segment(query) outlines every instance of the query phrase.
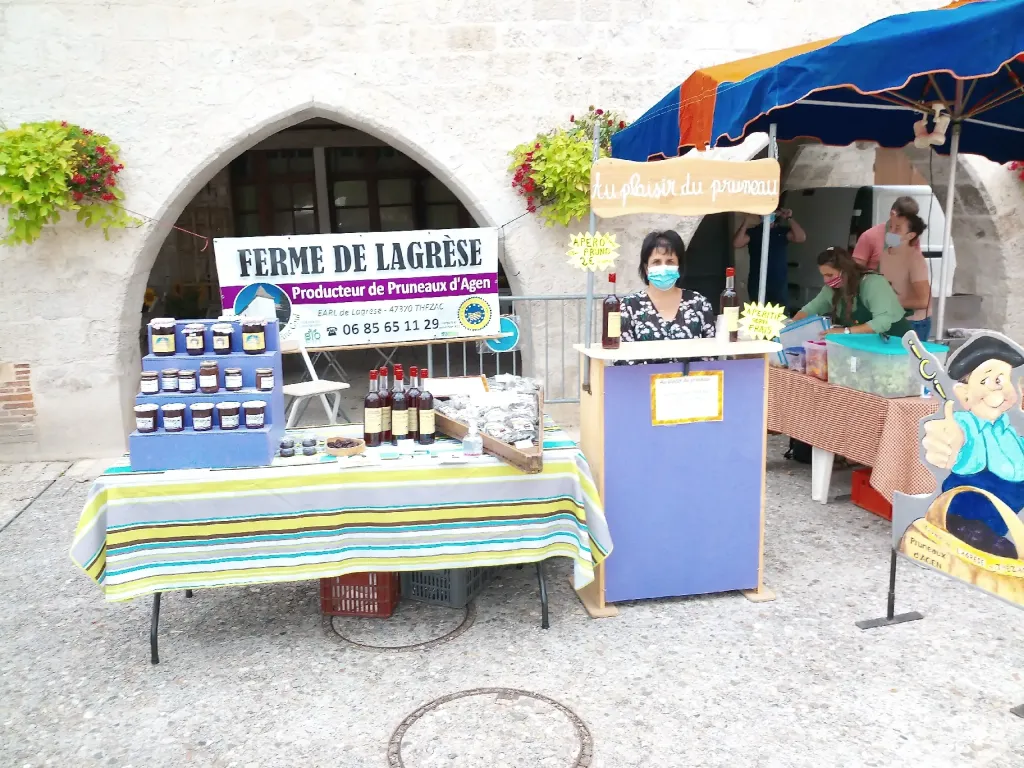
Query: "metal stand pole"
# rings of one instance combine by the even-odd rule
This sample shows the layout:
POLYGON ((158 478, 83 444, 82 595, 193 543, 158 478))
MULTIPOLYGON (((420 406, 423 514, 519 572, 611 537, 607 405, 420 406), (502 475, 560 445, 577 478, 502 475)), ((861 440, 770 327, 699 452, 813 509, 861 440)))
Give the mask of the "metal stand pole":
MULTIPOLYGON (((589 347, 592 341, 592 331, 594 288, 594 272, 588 269, 586 281, 585 321, 584 346, 589 347)), ((600 157, 600 132, 599 123, 595 121, 593 132, 593 141, 592 162, 596 163, 600 157)), ((582 389, 589 394, 591 390, 590 383, 590 369, 589 358, 582 356, 584 368, 582 380, 582 389)), ((591 207, 589 219, 589 231, 591 235, 596 233, 596 215, 591 207)), ((549 332, 545 328, 545 333, 549 332)))
POLYGON ((548 598, 546 585, 546 581, 543 569, 543 561, 538 561, 536 565, 539 585, 540 595, 542 606, 542 629, 549 629, 548 604, 548 598))
POLYGON ((154 593, 151 617, 150 644, 151 642, 151 663, 154 665, 159 664, 158 645, 158 632, 161 597, 161 592, 154 593))
POLYGON ((855 623, 857 627, 863 630, 903 623, 923 619, 923 615, 918 612, 912 612, 896 615, 894 614, 897 559, 897 553, 895 549, 891 551, 891 558, 887 612, 886 616, 881 618, 859 621, 855 623))
MULTIPOLYGON (((933 337, 938 340, 945 337, 945 322, 946 288, 948 277, 948 263, 951 244, 951 233, 953 218, 953 211, 955 204, 955 191, 956 169, 961 129, 961 122, 955 122, 952 127, 952 133, 950 153, 950 167, 945 207, 945 222, 943 236, 943 248, 940 266, 940 286, 935 325, 933 327, 933 337)), ((963 84, 958 83, 958 93, 963 84)))
MULTIPOLYGON (((770 227, 775 214, 770 214, 763 217, 762 223, 761 254, 759 270, 759 281, 757 303, 764 305, 766 298, 766 284, 768 269, 770 234, 770 227)), ((776 138, 777 128, 776 124, 772 123, 769 128, 769 138, 768 153, 770 158, 778 159, 778 151, 776 138)))

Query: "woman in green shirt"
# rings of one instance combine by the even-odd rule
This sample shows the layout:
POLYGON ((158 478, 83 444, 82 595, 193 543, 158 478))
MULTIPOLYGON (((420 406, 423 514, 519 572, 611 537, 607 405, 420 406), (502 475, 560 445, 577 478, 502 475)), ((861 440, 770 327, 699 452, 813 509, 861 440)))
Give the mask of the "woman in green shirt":
POLYGON ((864 271, 843 248, 830 247, 817 256, 818 266, 825 283, 820 293, 794 316, 795 321, 811 315, 830 316, 834 326, 825 333, 865 334, 875 333, 891 336, 901 337, 912 328, 898 297, 886 278, 879 274, 864 271))

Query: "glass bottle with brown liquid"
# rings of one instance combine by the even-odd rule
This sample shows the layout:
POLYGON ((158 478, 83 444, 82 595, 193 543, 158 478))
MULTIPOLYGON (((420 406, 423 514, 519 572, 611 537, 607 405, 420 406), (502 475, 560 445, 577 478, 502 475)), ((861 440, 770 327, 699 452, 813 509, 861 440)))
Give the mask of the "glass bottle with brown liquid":
POLYGON ((382 399, 378 390, 378 370, 370 370, 369 375, 369 390, 364 400, 364 441, 367 447, 376 447, 381 445, 382 439, 382 399))
POLYGON ((423 446, 435 443, 435 434, 434 401, 432 394, 425 387, 425 382, 429 377, 428 370, 420 368, 420 393, 418 399, 418 421, 419 433, 418 442, 423 446))
POLYGON ((418 423, 418 407, 420 392, 418 377, 418 370, 417 366, 411 366, 410 370, 409 387, 406 392, 408 399, 408 414, 409 428, 408 435, 410 440, 417 441, 419 432, 418 423))
POLYGON ((395 381, 391 396, 392 445, 398 445, 399 441, 409 438, 409 417, 408 413, 409 401, 404 385, 404 373, 401 366, 396 366, 394 374, 395 381))
POLYGON ((738 341, 740 302, 738 294, 735 290, 735 268, 729 267, 726 271, 726 286, 720 297, 720 310, 725 319, 725 327, 728 333, 730 342, 738 341))
POLYGON ((382 442, 387 443, 391 442, 392 436, 392 424, 391 393, 389 389, 389 370, 387 366, 382 366, 379 370, 379 376, 378 389, 382 399, 381 409, 382 415, 382 421, 381 434, 382 442))
POLYGON ((621 323, 620 302, 615 292, 616 277, 615 273, 609 273, 610 293, 602 302, 602 349, 619 349, 621 340, 621 323))

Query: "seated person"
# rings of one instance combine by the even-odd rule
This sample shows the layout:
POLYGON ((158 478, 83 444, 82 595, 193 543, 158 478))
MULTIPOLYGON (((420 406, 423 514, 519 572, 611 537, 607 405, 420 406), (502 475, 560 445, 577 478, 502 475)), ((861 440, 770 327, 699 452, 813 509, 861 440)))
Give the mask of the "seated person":
POLYGON ((834 326, 825 334, 880 334, 901 337, 911 328, 894 290, 886 278, 878 274, 865 272, 843 248, 830 247, 817 256, 818 268, 826 284, 820 293, 794 316, 795 321, 811 315, 829 316, 834 326))
MULTIPOLYGON (((1013 369, 1024 365, 1024 357, 1016 348, 994 336, 980 334, 950 356, 947 366, 948 376, 955 381, 954 392, 964 411, 955 412, 952 401, 945 403, 945 416, 925 422, 922 443, 927 463, 950 472, 942 485, 942 492, 964 486, 985 490, 1001 500, 1017 515, 1024 506, 1024 440, 1010 422, 1009 413, 1020 401, 1012 376, 1013 369)), ((1008 526, 993 504, 978 493, 962 493, 953 499, 947 510, 946 529, 957 538, 975 548, 999 556, 1016 559, 1022 542, 1013 543, 1008 537, 1008 526)))

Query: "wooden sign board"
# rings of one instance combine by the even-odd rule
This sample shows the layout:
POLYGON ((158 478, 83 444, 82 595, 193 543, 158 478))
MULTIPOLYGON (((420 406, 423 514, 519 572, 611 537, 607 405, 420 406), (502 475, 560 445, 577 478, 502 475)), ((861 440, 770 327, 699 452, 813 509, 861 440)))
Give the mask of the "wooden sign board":
POLYGON ((744 162, 702 159, 688 156, 653 162, 636 162, 607 158, 600 159, 591 168, 591 209, 602 218, 644 213, 693 216, 732 211, 762 215, 770 214, 778 208, 780 195, 781 167, 776 159, 764 159, 744 162))

